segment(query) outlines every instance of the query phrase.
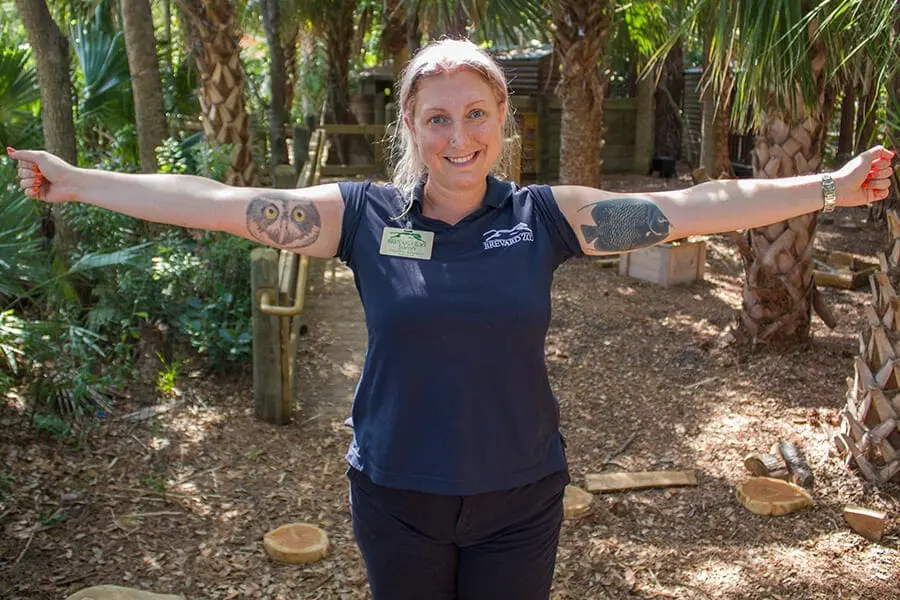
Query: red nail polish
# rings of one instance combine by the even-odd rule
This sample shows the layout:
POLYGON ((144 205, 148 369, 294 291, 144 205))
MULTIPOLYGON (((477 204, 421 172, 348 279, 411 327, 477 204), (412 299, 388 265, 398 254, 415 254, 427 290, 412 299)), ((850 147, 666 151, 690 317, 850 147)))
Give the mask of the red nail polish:
POLYGON ((7 154, 9 154, 15 151, 15 149, 9 146, 6 147, 7 154))

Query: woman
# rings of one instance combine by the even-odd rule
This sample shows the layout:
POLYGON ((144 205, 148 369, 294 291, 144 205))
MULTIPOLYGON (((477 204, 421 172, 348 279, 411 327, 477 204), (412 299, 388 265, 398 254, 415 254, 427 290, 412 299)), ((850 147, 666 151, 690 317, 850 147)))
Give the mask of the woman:
POLYGON ((876 146, 834 173, 777 180, 714 181, 685 190, 633 194, 613 193, 576 186, 515 186, 490 176, 511 123, 506 83, 498 64, 468 41, 442 41, 424 48, 405 69, 400 88, 399 156, 392 187, 366 183, 329 184, 294 190, 234 188, 193 176, 127 175, 74 168, 49 153, 12 151, 25 195, 51 202, 81 201, 152 221, 233 233, 269 245, 319 257, 338 256, 353 269, 366 314, 369 346, 352 413, 354 436, 348 454, 354 532, 366 564, 375 599, 547 599, 550 588, 561 521, 563 490, 568 478, 557 405, 548 382, 542 351, 550 316, 550 290, 554 269, 570 257, 624 252, 684 237, 761 226, 802 214, 885 199, 889 186, 891 152, 876 146))

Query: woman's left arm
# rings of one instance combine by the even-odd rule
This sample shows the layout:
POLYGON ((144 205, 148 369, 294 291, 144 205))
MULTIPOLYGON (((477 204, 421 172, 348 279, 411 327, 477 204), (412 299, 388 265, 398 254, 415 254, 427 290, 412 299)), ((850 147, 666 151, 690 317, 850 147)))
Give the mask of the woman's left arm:
MULTIPOLYGON (((763 226, 823 209, 825 196, 823 174, 774 179, 715 180, 685 189, 643 193, 617 193, 579 186, 553 186, 553 194, 562 212, 579 237, 582 249, 587 254, 598 255, 625 252, 695 235, 719 233, 763 226)), ((893 152, 877 146, 857 156, 836 172, 829 174, 835 183, 835 206, 858 206, 886 198, 890 189, 893 152)))

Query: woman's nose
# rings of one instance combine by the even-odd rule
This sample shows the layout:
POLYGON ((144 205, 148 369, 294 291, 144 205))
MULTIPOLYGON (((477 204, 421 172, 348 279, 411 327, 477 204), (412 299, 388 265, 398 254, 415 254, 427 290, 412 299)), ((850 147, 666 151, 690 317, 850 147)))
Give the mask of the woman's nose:
POLYGON ((464 145, 465 137, 465 132, 462 126, 463 125, 455 124, 451 132, 450 141, 451 146, 460 147, 464 145))

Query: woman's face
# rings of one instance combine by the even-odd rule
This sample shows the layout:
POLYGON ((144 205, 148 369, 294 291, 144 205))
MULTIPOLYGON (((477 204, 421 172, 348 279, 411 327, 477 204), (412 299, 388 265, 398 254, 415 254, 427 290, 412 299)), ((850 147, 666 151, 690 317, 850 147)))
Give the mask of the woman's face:
POLYGON ((505 104, 498 101, 492 88, 480 75, 468 68, 425 78, 420 82, 411 122, 407 122, 422 160, 428 169, 429 181, 450 188, 463 188, 483 185, 485 178, 500 154, 505 113, 505 104))

